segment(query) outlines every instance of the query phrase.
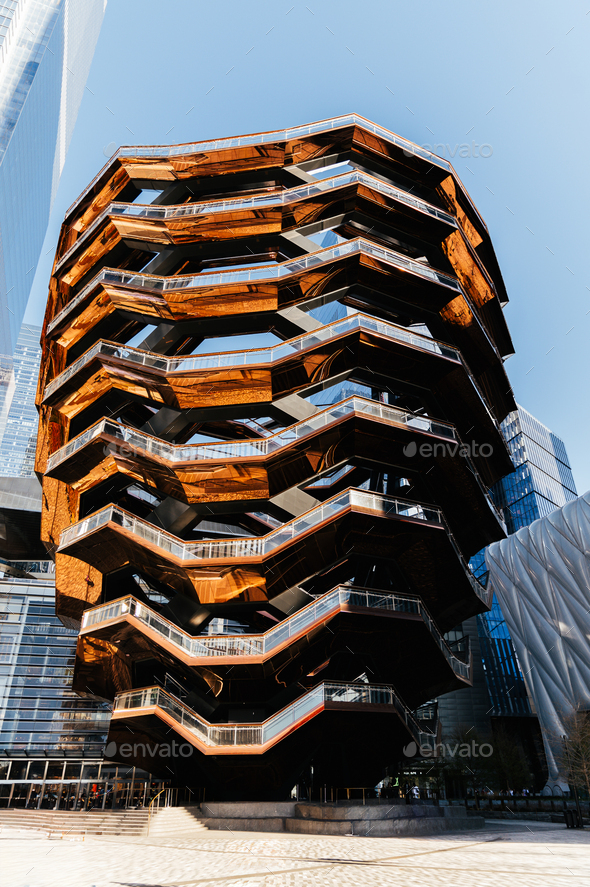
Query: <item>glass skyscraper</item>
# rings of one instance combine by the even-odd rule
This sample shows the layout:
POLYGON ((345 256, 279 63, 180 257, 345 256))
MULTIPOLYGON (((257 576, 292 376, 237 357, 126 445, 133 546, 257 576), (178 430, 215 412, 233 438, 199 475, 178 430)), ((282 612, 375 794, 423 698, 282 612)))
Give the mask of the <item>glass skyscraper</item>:
POLYGON ((0 663, 0 748, 13 753, 90 753, 99 756, 102 751, 110 717, 110 705, 81 698, 70 689, 75 653, 76 632, 65 628, 55 615, 55 589, 52 572, 53 562, 39 561, 35 563, 18 562, 10 566, 36 571, 28 579, 5 575, 0 581, 0 663))
MULTIPOLYGON (((55 615, 55 590, 52 567, 39 540, 40 490, 33 473, 37 418, 34 402, 40 360, 39 328, 22 323, 45 234, 105 10, 106 0, 2 0, 0 7, 0 474, 4 479, 0 485, 0 745, 6 762, 0 767, 0 781, 11 769, 13 779, 26 778, 27 756, 98 755, 110 713, 107 705, 79 697, 68 688, 75 657, 75 633, 63 627, 55 615)), ((0 783, 1 804, 21 788, 0 783)), ((38 761, 29 776, 38 775, 38 761)))
POLYGON ((503 511, 508 533, 512 533, 540 518, 577 497, 573 476, 563 441, 527 411, 519 406, 517 411, 510 413, 502 423, 502 430, 509 447, 515 470, 492 487, 492 495, 497 505, 503 511))
MULTIPOLYGON (((492 497, 504 516, 508 534, 513 533, 576 498, 577 494, 572 472, 563 441, 520 405, 517 411, 510 413, 502 423, 502 430, 509 447, 515 470, 496 484, 491 491, 492 497)), ((477 617, 479 639, 484 665, 487 686, 493 716, 531 715, 531 709, 524 678, 520 669, 512 641, 498 602, 494 595, 492 610, 477 617)), ((471 560, 476 574, 481 575, 486 571, 483 550, 471 560)))
MULTIPOLYGON (((530 718, 534 716, 525 680, 500 605, 494 595, 492 609, 464 624, 463 631, 469 636, 474 658, 474 687, 438 698, 438 713, 446 736, 459 729, 476 727, 482 735, 489 733, 492 719, 501 719, 530 718)), ((490 490, 493 501, 502 512, 509 535, 578 497, 564 442, 526 410, 519 405, 517 410, 510 413, 500 425, 508 445, 515 470, 499 481, 490 490)), ((471 559, 470 565, 474 573, 484 582, 487 576, 483 549, 471 559)))
POLYGON ((41 351, 39 343, 41 328, 28 324, 23 324, 17 343, 13 359, 13 388, 5 421, 0 426, 0 476, 17 477, 29 477, 34 475, 34 461, 37 436, 38 416, 35 404, 35 395, 38 379, 41 351))
POLYGON ((0 435, 6 422, 15 386, 12 360, 47 226, 51 207, 61 175, 105 9, 106 0, 3 0, 0 10, 0 435))

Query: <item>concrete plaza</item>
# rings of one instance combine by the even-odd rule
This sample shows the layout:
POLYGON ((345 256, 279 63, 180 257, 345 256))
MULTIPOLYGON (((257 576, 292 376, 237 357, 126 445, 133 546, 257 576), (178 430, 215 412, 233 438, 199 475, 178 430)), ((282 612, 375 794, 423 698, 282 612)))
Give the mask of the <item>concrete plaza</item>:
POLYGON ((37 833, 4 828, 0 836, 2 871, 0 882, 5 887, 220 887, 328 887, 346 885, 399 885, 403 887, 455 887, 460 884, 482 887, 576 887, 589 884, 590 860, 590 831, 567 830, 561 825, 523 821, 515 822, 488 822, 483 830, 454 835, 413 838, 322 837, 299 835, 212 831, 179 834, 176 838, 133 839, 88 837, 84 840, 51 839, 37 833))

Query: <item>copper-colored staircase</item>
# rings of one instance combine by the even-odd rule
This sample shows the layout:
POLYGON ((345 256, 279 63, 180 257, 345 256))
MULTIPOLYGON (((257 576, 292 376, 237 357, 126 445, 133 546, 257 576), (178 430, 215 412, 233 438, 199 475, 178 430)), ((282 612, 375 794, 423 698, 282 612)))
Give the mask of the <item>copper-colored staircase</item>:
POLYGON ((501 519, 486 494, 489 486, 513 468, 498 425, 514 404, 501 360, 513 350, 501 307, 508 300, 486 227, 449 164, 355 114, 288 131, 162 148, 121 148, 66 214, 56 255, 44 328, 37 471, 43 479, 42 539, 56 558, 57 611, 66 625, 80 627, 74 688, 115 702, 108 753, 183 785, 203 786, 211 798, 282 798, 310 772, 321 785, 374 785, 408 742, 432 742, 412 714, 425 700, 469 683, 469 650, 451 650, 441 634, 489 606, 489 596, 466 566, 470 555, 505 534, 501 519), (143 190, 160 192, 151 204, 141 203, 143 190), (172 739, 185 752, 164 754, 172 739))

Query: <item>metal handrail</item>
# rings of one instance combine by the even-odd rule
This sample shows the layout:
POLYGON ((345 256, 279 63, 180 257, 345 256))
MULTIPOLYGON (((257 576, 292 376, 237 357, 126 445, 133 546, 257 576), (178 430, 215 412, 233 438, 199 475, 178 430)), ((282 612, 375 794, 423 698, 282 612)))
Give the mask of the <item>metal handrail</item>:
POLYGON ((241 282, 268 281, 281 279, 315 267, 358 254, 365 254, 402 270, 460 292, 462 288, 457 279, 443 272, 434 269, 403 254, 373 243, 362 238, 355 238, 344 243, 318 250, 312 253, 274 265, 242 267, 234 270, 219 271, 215 270, 174 277, 164 277, 109 268, 102 268, 89 283, 66 304, 48 325, 48 334, 94 289, 102 283, 154 292, 176 292, 181 289, 230 285, 241 282))
MULTIPOLYGON (((263 458, 341 420, 345 416, 357 413, 413 430, 445 438, 456 443, 458 453, 462 448, 461 440, 454 426, 449 423, 353 394, 344 400, 331 405, 300 422, 260 439, 220 442, 193 445, 187 444, 175 445, 108 418, 103 418, 49 456, 45 472, 50 472, 88 444, 103 435, 122 441, 122 450, 126 446, 175 465, 211 459, 244 459, 263 458)), ((475 466, 467 455, 462 455, 493 514, 505 531, 506 527, 502 513, 492 500, 475 466)))
POLYGON ((432 735, 420 727, 410 711, 399 698, 391 685, 329 681, 323 682, 261 723, 223 724, 209 722, 183 702, 157 686, 124 692, 115 697, 113 714, 159 708, 190 732, 207 748, 255 748, 270 743, 286 731, 309 719, 328 702, 389 705, 394 708, 415 738, 432 735))
POLYGON ((436 643, 454 672, 467 679, 470 672, 469 663, 456 656, 442 635, 425 605, 418 596, 384 592, 352 586, 340 586, 319 597, 264 633, 254 635, 225 633, 213 635, 192 635, 132 596, 127 596, 85 611, 82 618, 82 632, 132 616, 182 651, 195 658, 208 658, 231 657, 246 661, 250 658, 262 658, 284 644, 286 640, 297 637, 330 618, 346 604, 370 609, 412 613, 421 616, 436 643))
POLYGON ((168 790, 165 788, 156 794, 153 799, 149 802, 148 809, 148 822, 146 834, 149 835, 150 825, 151 824, 152 806, 155 800, 163 793, 168 790))
POLYGON ((252 146, 269 142, 286 141, 350 126, 357 126, 400 148, 406 153, 419 157, 429 163, 453 173, 462 191, 486 232, 487 227, 475 205, 450 162, 412 142, 357 114, 349 114, 283 130, 177 145, 151 146, 123 146, 112 156, 66 212, 65 219, 69 216, 91 190, 107 168, 123 157, 166 157, 228 149, 244 146, 252 146))
POLYGON ((240 459, 264 457, 333 423, 340 421, 343 417, 357 413, 364 414, 414 430, 439 436, 461 445, 456 429, 449 423, 356 395, 352 395, 344 400, 331 405, 298 423, 269 435, 263 439, 176 445, 172 444, 111 419, 103 418, 59 449, 48 458, 46 471, 50 471, 104 433, 147 454, 155 456, 174 464, 213 459, 240 459))
POLYGON ((262 537, 258 537, 192 542, 186 542, 127 511, 115 505, 109 505, 62 531, 58 550, 62 550, 75 541, 110 523, 114 523, 182 560, 219 559, 239 557, 262 557, 293 538, 304 533, 354 505, 388 515, 395 514, 403 517, 445 525, 441 510, 435 506, 423 505, 412 501, 351 488, 345 492, 337 495, 262 537))
POLYGON ((460 353, 456 348, 438 340, 414 332, 405 327, 379 320, 369 315, 356 312, 347 317, 333 322, 308 333, 265 348, 177 357, 169 357, 103 340, 97 342, 47 385, 44 392, 44 400, 51 396, 54 392, 98 355, 128 361, 166 374, 170 374, 239 366, 268 365, 317 347, 319 343, 343 336, 355 330, 364 330, 458 362, 463 362, 460 353))
POLYGON ((186 542, 117 506, 109 505, 62 531, 58 550, 62 551, 79 539, 112 522, 150 544, 170 554, 181 561, 257 557, 264 557, 278 547, 315 528, 328 519, 354 506, 371 510, 382 515, 396 515, 409 519, 438 523, 444 527, 464 573, 478 597, 488 606, 490 596, 469 569, 440 509, 436 507, 352 488, 342 494, 338 494, 315 508, 261 537, 193 542, 186 542))
POLYGON ((456 228, 457 222, 454 216, 426 201, 369 174, 358 170, 352 171, 291 188, 251 196, 224 198, 178 205, 160 205, 113 202, 95 219, 62 256, 56 265, 57 272, 83 242, 88 239, 106 219, 112 216, 129 216, 154 219, 172 220, 194 215, 205 214, 209 215, 232 211, 258 210, 266 207, 287 205, 324 193, 357 184, 362 184, 416 210, 446 223, 456 228))

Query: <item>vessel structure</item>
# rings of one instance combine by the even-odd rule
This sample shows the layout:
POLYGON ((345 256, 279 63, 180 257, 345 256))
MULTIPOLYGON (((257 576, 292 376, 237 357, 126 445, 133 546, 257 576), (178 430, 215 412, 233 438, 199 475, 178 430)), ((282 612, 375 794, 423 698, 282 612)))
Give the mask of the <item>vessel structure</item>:
POLYGON ((508 299, 486 225, 449 163, 356 114, 286 130, 177 146, 120 148, 66 214, 57 248, 43 332, 36 469, 43 482, 42 537, 56 561, 57 612, 65 625, 79 629, 74 689, 113 702, 107 755, 168 777, 175 785, 202 786, 213 799, 285 799, 301 779, 326 787, 374 785, 410 743, 434 741, 418 712, 422 703, 470 682, 470 654, 465 643, 444 638, 458 623, 490 607, 490 593, 469 571, 468 557, 506 534, 487 489, 513 468, 499 424, 515 406, 502 361, 513 349, 502 308, 508 299))

